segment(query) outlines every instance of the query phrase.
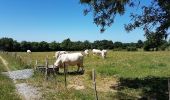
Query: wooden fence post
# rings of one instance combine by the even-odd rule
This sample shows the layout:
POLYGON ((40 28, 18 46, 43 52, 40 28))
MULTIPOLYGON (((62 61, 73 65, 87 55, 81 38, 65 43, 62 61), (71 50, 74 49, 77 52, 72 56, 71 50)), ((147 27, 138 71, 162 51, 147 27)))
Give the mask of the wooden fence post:
POLYGON ((35 63, 34 70, 38 69, 37 68, 38 62, 36 58, 35 63))
POLYGON ((48 61, 46 57, 45 61, 46 63, 45 68, 46 66, 45 71, 45 79, 48 80, 48 61))
POLYGON ((67 90, 67 85, 66 72, 66 67, 64 62, 64 71, 65 83, 65 87, 67 90))
POLYGON ((169 100, 170 100, 170 79, 168 77, 168 88, 169 96, 169 100))
POLYGON ((96 86, 96 79, 95 81, 96 75, 94 68, 92 71, 92 76, 94 88, 96 99, 97 100, 98 100, 98 96, 96 86))

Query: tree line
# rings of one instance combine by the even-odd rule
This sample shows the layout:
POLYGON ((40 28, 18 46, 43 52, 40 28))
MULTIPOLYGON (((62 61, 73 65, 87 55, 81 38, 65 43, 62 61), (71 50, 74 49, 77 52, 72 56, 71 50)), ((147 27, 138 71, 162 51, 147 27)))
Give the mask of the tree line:
MULTIPOLYGON (((26 41, 18 42, 17 41, 12 39, 13 38, 2 37, 4 38, 0 38, 0 50, 3 51, 19 51, 24 52, 29 49, 30 50, 35 52, 44 51, 57 51, 61 50, 72 51, 81 51, 87 49, 94 49, 92 48, 101 49, 107 49, 120 51, 119 50, 135 51, 139 49, 143 49, 147 51, 152 50, 154 50, 154 46, 156 45, 154 42, 151 44, 146 41, 139 40, 135 43, 126 43, 118 42, 118 41, 113 43, 111 40, 97 40, 93 42, 86 40, 82 42, 83 41, 71 41, 69 38, 64 40, 60 43, 55 41, 49 43, 44 41, 38 42, 30 42, 26 41)), ((170 42, 164 41, 163 41, 162 45, 161 45, 159 50, 165 50, 170 44, 170 42)))

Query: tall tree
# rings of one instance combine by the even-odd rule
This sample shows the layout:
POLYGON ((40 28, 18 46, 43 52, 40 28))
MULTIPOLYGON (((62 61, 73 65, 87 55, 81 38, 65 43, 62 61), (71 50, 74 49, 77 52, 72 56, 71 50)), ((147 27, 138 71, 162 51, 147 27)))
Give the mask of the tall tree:
POLYGON ((55 41, 51 42, 49 45, 49 49, 53 51, 57 51, 61 49, 60 46, 60 44, 55 41))
MULTIPOLYGON (((132 13, 130 16, 132 17, 132 23, 125 26, 125 29, 128 31, 132 30, 135 28, 143 26, 143 28, 145 31, 150 29, 152 26, 156 27, 156 31, 158 32, 165 33, 170 26, 170 0, 151 0, 151 5, 147 6, 142 6, 142 11, 144 12, 140 14, 136 14, 132 13)), ((114 22, 114 19, 117 14, 123 15, 125 12, 125 6, 127 5, 131 7, 132 7, 136 6, 140 4, 140 1, 142 4, 142 0, 80 0, 81 4, 86 4, 88 5, 88 9, 87 7, 84 11, 85 16, 88 12, 92 11, 94 16, 94 23, 101 26, 101 30, 105 31, 104 30, 104 27, 109 26, 114 22)))
POLYGON ((70 49, 72 45, 72 41, 68 38, 68 39, 63 40, 61 44, 60 45, 63 51, 64 50, 70 50, 70 49))
POLYGON ((0 49, 6 51, 12 51, 13 49, 13 39, 12 38, 8 38, 4 37, 5 38, 1 38, 0 41, 0 49))
MULTIPOLYGON (((140 14, 136 14, 132 12, 132 14, 130 15, 132 19, 132 22, 126 25, 125 24, 125 28, 128 32, 133 30, 134 29, 139 27, 143 29, 145 31, 145 35, 149 40, 150 34, 156 34, 161 37, 159 38, 154 38, 157 39, 162 39, 157 41, 165 40, 169 34, 168 31, 170 27, 170 0, 151 0, 151 5, 145 5, 141 7, 142 11, 142 13, 140 14)), ((115 16, 118 14, 123 15, 125 11, 125 6, 135 7, 136 6, 141 2, 142 5, 143 0, 81 0, 79 1, 83 4, 87 4, 88 5, 88 9, 87 7, 84 11, 85 16, 88 12, 92 11, 94 16, 94 22, 98 27, 98 25, 101 26, 101 31, 102 33, 105 29, 105 27, 110 26, 114 21, 115 16)))
POLYGON ((138 40, 136 46, 138 48, 142 48, 143 46, 143 41, 142 40, 138 40))
POLYGON ((48 51, 49 49, 49 44, 47 42, 43 41, 42 40, 39 44, 40 50, 43 51, 48 51))

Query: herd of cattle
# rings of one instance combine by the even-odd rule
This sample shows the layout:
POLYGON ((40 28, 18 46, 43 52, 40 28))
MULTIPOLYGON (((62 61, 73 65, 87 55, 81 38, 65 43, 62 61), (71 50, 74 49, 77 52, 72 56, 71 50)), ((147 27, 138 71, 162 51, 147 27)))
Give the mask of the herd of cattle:
MULTIPOLYGON (((83 60, 84 60, 84 56, 89 56, 89 50, 87 49, 83 52, 76 52, 70 53, 66 51, 58 51, 56 52, 54 58, 55 56, 56 60, 54 64, 55 67, 60 68, 64 67, 64 66, 68 67, 66 66, 72 66, 77 65, 78 67, 77 71, 79 71, 80 67, 82 71, 84 71, 83 60)), ((106 58, 107 52, 107 50, 103 50, 93 49, 92 51, 93 55, 98 55, 102 57, 103 59, 106 58)), ((31 53, 31 51, 29 50, 27 50, 27 53, 31 53)))

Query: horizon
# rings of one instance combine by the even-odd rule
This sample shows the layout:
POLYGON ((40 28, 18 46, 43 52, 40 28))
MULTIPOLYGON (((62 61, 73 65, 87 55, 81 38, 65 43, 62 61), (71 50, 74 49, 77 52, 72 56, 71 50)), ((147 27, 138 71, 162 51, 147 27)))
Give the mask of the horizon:
MULTIPOLYGON (((57 1, 53 0, 49 1, 45 0, 22 0, 24 1, 18 0, 13 1, 9 0, 1 0, 0 3, 0 11, 1 17, 0 22, 0 38, 5 37, 13 38, 13 39, 19 41, 17 42, 26 41, 32 41, 41 42, 39 41, 53 42, 51 41, 61 42, 65 39, 70 38, 70 40, 75 41, 83 41, 87 40, 91 42, 95 41, 96 40, 111 40, 114 42, 119 41, 124 43, 128 43, 135 42, 139 40, 145 41, 144 32, 140 29, 136 29, 133 31, 129 33, 126 32, 124 28, 124 24, 129 24, 130 20, 129 16, 130 12, 135 12, 140 13, 141 9, 128 8, 124 15, 123 16, 117 15, 114 22, 112 26, 107 28, 107 29, 104 33, 100 33, 100 28, 96 26, 93 22, 93 17, 92 13, 90 13, 86 16, 83 15, 83 10, 85 7, 85 5, 81 5, 78 0, 67 0, 57 1)), ((147 0, 145 3, 148 4, 147 0)))
MULTIPOLYGON (((82 40, 84 41, 80 40, 74 41, 69 38, 63 39, 63 40, 59 42, 60 41, 57 41, 53 40, 55 41, 50 41, 50 42, 42 40, 42 41, 26 41, 28 40, 19 41, 13 38, 12 37, 13 40, 19 42, 20 43, 24 41, 29 42, 40 42, 44 41, 45 42, 50 43, 56 41, 54 42, 60 43, 67 39, 70 39, 71 42, 75 42, 79 41, 82 42, 86 41, 86 40, 82 40)), ((117 42, 128 43, 137 43, 139 41, 129 42, 125 42, 119 41, 115 41, 104 39, 102 40, 112 41, 113 43, 117 42)), ((87 40, 88 41, 92 43, 95 41, 103 41, 101 40, 97 40, 91 41, 87 40)), ((10 37, 0 37, 0 39, 3 38, 12 38, 10 37)), ((143 42, 144 42, 144 41, 143 40, 143 42)))

